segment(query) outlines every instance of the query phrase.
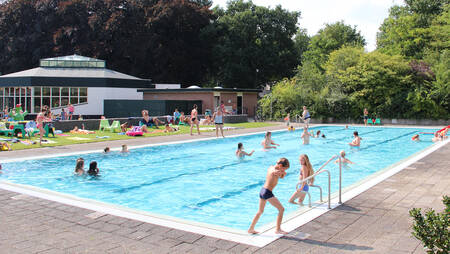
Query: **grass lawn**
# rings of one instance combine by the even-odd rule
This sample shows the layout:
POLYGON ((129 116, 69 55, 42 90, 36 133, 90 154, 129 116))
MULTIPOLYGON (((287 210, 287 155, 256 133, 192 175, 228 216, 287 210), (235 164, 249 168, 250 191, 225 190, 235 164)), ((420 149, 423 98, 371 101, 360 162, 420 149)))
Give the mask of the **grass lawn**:
MULTIPOLYGON (((60 146, 73 144, 77 144, 106 141, 117 140, 133 139, 145 137, 162 136, 184 134, 190 133, 190 126, 180 126, 180 130, 176 132, 168 133, 145 133, 144 136, 131 137, 126 135, 120 135, 117 133, 112 133, 107 131, 103 132, 97 131, 93 134, 74 134, 67 132, 62 135, 57 135, 53 138, 51 135, 47 138, 43 138, 49 141, 49 143, 43 143, 43 147, 60 146), (97 138, 99 137, 103 137, 107 135, 107 138, 97 138)), ((225 124, 226 127, 251 128, 256 128, 261 127, 272 126, 275 124, 260 122, 253 122, 250 123, 225 124)), ((29 145, 21 143, 14 143, 8 142, 11 146, 13 150, 18 150, 35 148, 39 148, 39 136, 37 135, 36 137, 32 137, 31 140, 36 142, 36 144, 31 144, 29 145)), ((200 126, 200 128, 214 128, 213 124, 206 126, 200 126)), ((201 132, 211 132, 216 130, 212 129, 210 130, 201 130, 201 132)), ((0 138, 7 138, 4 136, 0 136, 0 138)), ((196 130, 194 129, 193 133, 196 133, 196 130)), ((28 140, 26 139, 18 139, 21 140, 28 140)), ((225 133, 226 136, 226 130, 225 133)))

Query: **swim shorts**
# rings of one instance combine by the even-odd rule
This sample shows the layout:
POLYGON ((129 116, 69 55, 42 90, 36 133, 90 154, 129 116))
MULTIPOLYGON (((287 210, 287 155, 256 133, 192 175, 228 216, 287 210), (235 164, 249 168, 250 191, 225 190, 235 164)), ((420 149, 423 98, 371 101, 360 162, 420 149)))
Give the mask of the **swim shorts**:
POLYGON ((271 190, 265 189, 267 188, 262 187, 261 191, 260 192, 260 198, 266 200, 271 198, 274 197, 274 196, 271 190))
POLYGON ((308 184, 305 184, 302 190, 303 191, 308 192, 309 191, 309 187, 308 184))

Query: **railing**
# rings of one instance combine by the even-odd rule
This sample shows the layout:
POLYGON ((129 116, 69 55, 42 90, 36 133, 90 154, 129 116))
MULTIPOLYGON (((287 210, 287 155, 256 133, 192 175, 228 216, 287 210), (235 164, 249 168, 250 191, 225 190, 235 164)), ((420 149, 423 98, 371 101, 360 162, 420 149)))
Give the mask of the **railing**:
MULTIPOLYGON (((297 190, 302 186, 303 182, 306 182, 318 175, 325 172, 328 174, 328 209, 331 209, 331 175, 329 171, 330 170, 323 169, 326 165, 337 157, 338 157, 339 163, 339 204, 342 204, 341 199, 341 195, 342 173, 342 167, 341 156, 339 155, 334 155, 326 162, 312 175, 306 178, 299 181, 296 186, 296 190, 297 190)), ((319 188, 320 192, 320 201, 323 202, 322 193, 322 189, 320 186, 316 185, 310 185, 310 187, 314 187, 319 188)), ((301 191, 307 195, 308 195, 309 203, 309 207, 311 207, 311 196, 309 192, 301 191)))

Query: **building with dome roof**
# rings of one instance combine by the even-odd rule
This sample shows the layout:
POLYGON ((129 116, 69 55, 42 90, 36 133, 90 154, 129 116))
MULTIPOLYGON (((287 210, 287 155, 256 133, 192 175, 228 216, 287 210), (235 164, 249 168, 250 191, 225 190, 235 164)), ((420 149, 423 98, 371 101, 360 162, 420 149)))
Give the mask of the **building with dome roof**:
POLYGON ((0 76, 0 108, 13 107, 18 104, 22 104, 22 108, 33 114, 38 113, 42 105, 48 105, 54 113, 59 113, 61 109, 71 104, 75 107, 75 115, 92 116, 97 116, 104 115, 104 104, 105 100, 143 100, 143 96, 142 92, 138 92, 137 89, 149 89, 154 87, 149 79, 142 79, 115 71, 106 68, 106 61, 77 55, 41 59, 39 67, 14 73, 12 73, 0 76))

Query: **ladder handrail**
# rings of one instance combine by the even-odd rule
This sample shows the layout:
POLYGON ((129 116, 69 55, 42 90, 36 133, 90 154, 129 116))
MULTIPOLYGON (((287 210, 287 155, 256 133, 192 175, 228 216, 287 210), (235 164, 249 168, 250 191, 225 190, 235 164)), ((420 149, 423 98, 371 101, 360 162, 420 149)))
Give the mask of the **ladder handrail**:
MULTIPOLYGON (((296 190, 301 186, 303 182, 305 182, 314 177, 324 172, 327 172, 328 176, 328 209, 331 209, 331 176, 329 170, 323 169, 328 163, 337 157, 341 157, 337 155, 334 155, 318 169, 318 171, 312 175, 304 179, 300 180, 299 181, 296 186, 296 190)), ((309 202, 311 202, 310 200, 309 202)))
POLYGON ((322 169, 332 160, 338 156, 336 155, 335 155, 332 157, 319 168, 317 172, 312 175, 308 177, 303 179, 304 180, 299 180, 298 184, 297 182, 297 187, 295 188, 298 188, 298 185, 301 184, 306 181, 324 172, 326 170, 320 170, 322 169))

